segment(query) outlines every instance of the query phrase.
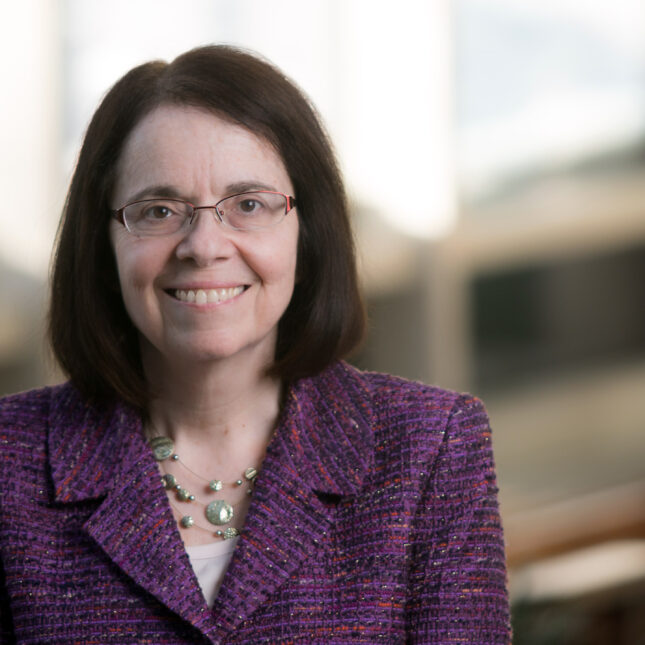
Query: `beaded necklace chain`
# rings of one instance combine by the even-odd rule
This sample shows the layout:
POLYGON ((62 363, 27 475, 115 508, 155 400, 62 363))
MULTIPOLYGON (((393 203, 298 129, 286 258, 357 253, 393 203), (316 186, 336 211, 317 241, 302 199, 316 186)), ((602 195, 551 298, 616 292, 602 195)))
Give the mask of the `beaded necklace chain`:
MULTIPOLYGON (((159 463, 162 470, 161 462, 168 460, 178 463, 197 478, 207 483, 207 492, 212 493, 219 492, 225 487, 241 487, 248 482, 247 494, 251 494, 258 471, 255 467, 247 467, 242 476, 234 482, 224 482, 218 478, 207 479, 198 474, 185 464, 174 450, 174 443, 169 437, 154 437, 148 441, 155 458, 159 463)), ((195 495, 180 484, 175 475, 165 472, 162 476, 162 482, 165 489, 174 491, 177 501, 185 503, 197 503, 203 506, 206 519, 211 524, 218 527, 224 527, 232 521, 235 515, 234 508, 237 504, 232 504, 224 499, 217 499, 207 503, 197 499, 195 495)), ((193 516, 185 513, 178 521, 179 526, 185 530, 194 526, 203 530, 211 530, 196 523, 193 516)), ((218 528, 215 532, 216 536, 225 539, 230 539, 239 535, 239 529, 230 526, 225 528, 218 528)), ((170 502, 174 509, 181 513, 180 509, 170 502)))

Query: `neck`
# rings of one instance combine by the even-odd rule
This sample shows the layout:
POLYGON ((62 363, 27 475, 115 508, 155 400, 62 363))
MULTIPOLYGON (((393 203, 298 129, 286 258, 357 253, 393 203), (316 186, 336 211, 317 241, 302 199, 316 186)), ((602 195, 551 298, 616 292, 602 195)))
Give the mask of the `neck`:
POLYGON ((252 465, 259 466, 276 425, 280 409, 281 387, 280 381, 266 375, 267 359, 249 360, 248 356, 240 360, 223 360, 186 364, 174 362, 170 366, 154 351, 141 347, 146 375, 156 395, 149 408, 150 434, 167 436, 173 439, 177 452, 199 469, 201 464, 219 462, 221 466, 229 465, 235 479, 240 468, 252 465))

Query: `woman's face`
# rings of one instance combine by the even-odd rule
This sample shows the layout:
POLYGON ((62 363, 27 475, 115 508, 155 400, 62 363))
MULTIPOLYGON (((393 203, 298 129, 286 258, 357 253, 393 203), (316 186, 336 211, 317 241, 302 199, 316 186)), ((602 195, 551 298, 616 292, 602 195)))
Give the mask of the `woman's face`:
MULTIPOLYGON (((271 229, 238 232, 219 223, 214 210, 199 211, 189 229, 162 237, 136 237, 115 220, 110 223, 110 236, 116 259, 122 295, 127 312, 140 333, 144 358, 152 355, 172 365, 178 361, 207 361, 239 356, 256 357, 267 363, 274 357, 278 323, 288 305, 294 288, 299 224, 295 209, 271 229), (219 302, 202 302, 213 290, 219 290, 219 302), (189 303, 180 292, 205 292, 189 303)), ((172 195, 198 206, 211 205, 232 194, 248 190, 271 190, 293 195, 293 188, 282 161, 270 144, 247 130, 200 109, 183 106, 161 106, 142 120, 129 136, 119 163, 112 207, 118 208, 133 200, 172 195)))

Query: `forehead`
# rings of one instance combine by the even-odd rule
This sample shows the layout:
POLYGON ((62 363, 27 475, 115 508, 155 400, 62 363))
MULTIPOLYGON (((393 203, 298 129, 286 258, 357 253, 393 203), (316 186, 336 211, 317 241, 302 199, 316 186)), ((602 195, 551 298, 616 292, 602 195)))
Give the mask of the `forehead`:
POLYGON ((129 197, 133 193, 154 185, 169 185, 184 191, 197 193, 209 190, 218 193, 225 190, 226 184, 253 182, 275 185, 276 190, 284 192, 293 190, 281 157, 269 142, 248 129, 204 109, 188 106, 162 105, 144 117, 135 127, 127 138, 117 166, 117 179, 114 193, 116 201, 129 197))

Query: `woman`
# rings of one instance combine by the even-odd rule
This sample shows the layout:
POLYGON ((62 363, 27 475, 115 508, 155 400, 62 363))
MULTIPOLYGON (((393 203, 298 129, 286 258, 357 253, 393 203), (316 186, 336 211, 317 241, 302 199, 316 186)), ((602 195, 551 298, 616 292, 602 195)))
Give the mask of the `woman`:
POLYGON ((68 384, 7 397, 0 407, 0 443, 3 468, 0 477, 1 643, 506 643, 509 639, 503 546, 487 417, 477 399, 384 375, 360 372, 340 360, 359 343, 365 325, 343 186, 330 145, 308 101, 279 71, 252 55, 227 47, 205 47, 188 52, 170 64, 154 62, 133 69, 109 91, 89 125, 68 195, 53 268, 49 332, 56 357, 70 378, 68 384))

